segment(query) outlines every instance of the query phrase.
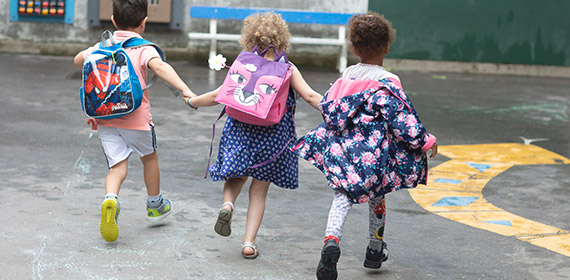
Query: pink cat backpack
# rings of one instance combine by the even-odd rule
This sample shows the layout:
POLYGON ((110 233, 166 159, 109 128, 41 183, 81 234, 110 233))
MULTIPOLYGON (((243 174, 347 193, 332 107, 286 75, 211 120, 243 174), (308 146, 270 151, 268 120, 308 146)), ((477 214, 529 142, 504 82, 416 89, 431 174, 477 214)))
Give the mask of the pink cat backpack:
POLYGON ((245 123, 262 126, 271 126, 279 123, 281 119, 287 111, 286 101, 288 96, 291 77, 291 65, 288 60, 284 49, 280 54, 275 46, 271 45, 260 53, 256 45, 251 52, 245 51, 240 52, 230 68, 218 94, 215 101, 226 105, 225 109, 225 113, 237 120, 245 123), (264 58, 269 48, 274 48, 276 55, 273 61, 268 60, 264 58))

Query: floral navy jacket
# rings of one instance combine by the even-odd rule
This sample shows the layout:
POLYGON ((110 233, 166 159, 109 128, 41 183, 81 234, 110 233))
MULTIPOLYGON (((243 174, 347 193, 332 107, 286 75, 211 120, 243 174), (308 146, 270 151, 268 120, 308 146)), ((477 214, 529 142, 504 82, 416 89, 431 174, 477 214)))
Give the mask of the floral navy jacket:
POLYGON ((298 140, 291 150, 317 167, 325 174, 330 186, 334 190, 344 191, 353 203, 363 203, 375 197, 404 188, 413 188, 420 184, 425 184, 427 177, 427 160, 426 153, 436 141, 435 137, 427 133, 411 103, 400 86, 387 79, 381 81, 338 79, 327 93, 319 105, 324 120, 320 125, 298 140))

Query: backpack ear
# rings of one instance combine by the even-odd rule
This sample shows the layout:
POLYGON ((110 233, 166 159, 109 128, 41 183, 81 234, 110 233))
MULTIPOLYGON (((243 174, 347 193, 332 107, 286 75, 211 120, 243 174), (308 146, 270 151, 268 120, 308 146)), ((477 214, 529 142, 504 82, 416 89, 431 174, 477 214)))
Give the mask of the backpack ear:
POLYGON ((252 50, 252 54, 253 53, 257 55, 260 55, 259 52, 258 46, 256 45, 255 45, 252 50))
POLYGON ((275 61, 281 62, 283 63, 287 63, 289 62, 287 57, 286 52, 285 50, 282 50, 282 52, 278 54, 276 54, 275 61))

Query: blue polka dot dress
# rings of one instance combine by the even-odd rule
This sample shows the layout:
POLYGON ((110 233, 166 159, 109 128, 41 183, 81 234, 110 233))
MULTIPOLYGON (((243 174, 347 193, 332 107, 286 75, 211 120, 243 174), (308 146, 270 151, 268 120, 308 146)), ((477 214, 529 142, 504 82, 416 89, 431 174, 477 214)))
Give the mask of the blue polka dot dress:
POLYGON ((216 164, 209 168, 210 177, 214 181, 226 180, 228 178, 232 178, 248 176, 263 181, 268 181, 282 188, 293 189, 298 188, 298 160, 296 155, 290 152, 289 148, 296 139, 296 134, 294 122, 294 106, 295 102, 294 93, 291 89, 287 102, 288 109, 279 124, 271 126, 260 126, 243 123, 228 116, 222 132, 216 164), (260 166, 255 166, 269 160, 282 150, 284 151, 272 161, 260 166))

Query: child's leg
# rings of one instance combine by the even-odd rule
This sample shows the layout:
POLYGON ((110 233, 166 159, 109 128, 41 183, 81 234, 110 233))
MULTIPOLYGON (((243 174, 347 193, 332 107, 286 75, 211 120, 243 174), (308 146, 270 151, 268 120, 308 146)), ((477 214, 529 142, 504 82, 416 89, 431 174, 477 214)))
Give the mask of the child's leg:
POLYGON ((219 211, 217 220, 214 226, 215 232, 222 236, 228 237, 227 236, 231 235, 231 222, 233 214, 234 206, 235 201, 240 193, 243 186, 247 179, 247 177, 243 177, 239 178, 228 178, 224 184, 223 195, 223 202, 222 209, 219 211))
POLYGON ((126 159, 116 164, 111 167, 105 180, 105 185, 106 195, 101 208, 101 216, 100 231, 102 236, 106 241, 113 242, 119 237, 119 230, 117 221, 120 210, 119 202, 117 197, 122 183, 126 179, 128 167, 127 161, 126 159))
POLYGON ((121 185, 126 178, 128 169, 128 158, 132 151, 121 136, 119 129, 110 127, 100 126, 99 128, 98 135, 101 141, 109 169, 108 173, 105 179, 105 192, 106 194, 101 207, 101 218, 100 231, 102 236, 106 241, 113 242, 118 238, 119 230, 117 222, 120 211, 120 206, 118 196, 121 185))
POLYGON ((172 213, 173 206, 171 201, 168 199, 163 197, 160 191, 160 174, 157 151, 155 149, 153 152, 141 157, 141 162, 143 163, 144 179, 148 194, 146 206, 147 214, 146 220, 151 223, 156 223, 160 222, 165 218, 172 213))
POLYGON ((141 161, 144 167, 144 179, 147 190, 148 196, 156 196, 160 194, 160 173, 158 159, 157 151, 155 151, 148 155, 141 157, 141 161))
POLYGON ((111 193, 118 195, 119 193, 120 187, 123 182, 126 178, 128 169, 128 159, 125 159, 109 168, 109 171, 105 181, 105 188, 106 194, 111 193))
POLYGON ((222 208, 233 212, 232 205, 234 205, 236 200, 240 193, 243 186, 247 180, 248 177, 242 177, 238 178, 229 178, 225 181, 224 185, 223 194, 223 201, 224 203, 228 202, 232 202, 231 205, 225 204, 222 208))
MULTIPOLYGON (((264 214, 266 197, 268 192, 268 188, 271 182, 261 181, 253 178, 250 188, 249 193, 249 203, 247 213, 246 227, 246 231, 243 240, 243 244, 250 243, 255 244, 255 240, 264 214)), ((254 255, 254 249, 251 247, 244 247, 243 252, 244 255, 254 255)))
POLYGON ((369 201, 369 244, 366 250, 364 265, 365 268, 379 269, 384 261, 385 262, 388 258, 388 253, 387 246, 383 239, 386 216, 385 197, 381 196, 382 197, 377 197, 369 201))
POLYGON ((343 226, 347 215, 351 209, 352 203, 344 192, 336 191, 334 197, 329 213, 325 235, 325 242, 321 253, 321 257, 318 265, 316 274, 318 279, 337 279, 338 275, 336 265, 340 257, 341 251, 338 243, 341 239, 343 226))
POLYGON ((369 235, 370 243, 369 245, 371 249, 378 250, 380 249, 382 244, 384 232, 386 216, 385 196, 380 196, 382 197, 377 197, 369 201, 369 235))
POLYGON ((336 191, 329 213, 327 224, 327 227, 325 233, 325 237, 332 236, 336 237, 339 241, 341 239, 343 226, 345 221, 346 217, 351 209, 352 205, 346 194, 342 192, 336 191))

